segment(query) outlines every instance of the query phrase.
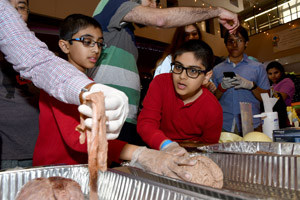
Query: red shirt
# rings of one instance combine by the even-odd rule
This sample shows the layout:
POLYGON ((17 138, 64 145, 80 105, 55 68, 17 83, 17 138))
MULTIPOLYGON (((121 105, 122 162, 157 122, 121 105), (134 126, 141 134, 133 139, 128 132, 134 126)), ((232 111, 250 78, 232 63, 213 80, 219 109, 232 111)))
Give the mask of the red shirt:
POLYGON ((137 129, 142 138, 151 148, 158 149, 163 140, 168 139, 179 142, 185 140, 200 141, 206 143, 217 143, 219 139, 222 128, 222 123, 223 119, 222 114, 222 109, 216 97, 209 91, 205 88, 202 88, 203 92, 195 101, 184 105, 183 101, 176 95, 173 85, 172 77, 172 73, 166 73, 155 77, 151 83, 146 96, 143 102, 143 108, 138 118, 137 129))
MULTIPOLYGON (((79 142, 80 133, 74 130, 80 121, 78 106, 64 103, 48 95, 48 94, 41 90, 39 104, 40 109, 39 124, 39 135, 36 144, 33 157, 33 165, 36 166, 44 165, 63 164, 71 165, 72 164, 83 164, 87 163, 87 143, 81 144, 79 142)), ((119 157, 122 150, 126 142, 115 140, 110 140, 108 148, 108 158, 113 161, 120 162, 119 157)))

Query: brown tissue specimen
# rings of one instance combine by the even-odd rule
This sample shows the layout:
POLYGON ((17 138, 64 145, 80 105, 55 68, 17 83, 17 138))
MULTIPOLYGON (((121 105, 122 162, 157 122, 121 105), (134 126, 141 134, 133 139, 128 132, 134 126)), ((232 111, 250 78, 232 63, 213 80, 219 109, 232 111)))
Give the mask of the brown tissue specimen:
POLYGON ((219 166, 209 158, 208 157, 197 155, 199 156, 192 157, 192 159, 194 159, 198 160, 198 161, 195 166, 183 166, 185 170, 191 173, 192 174, 192 178, 191 182, 199 184, 216 188, 222 188, 223 186, 223 173, 219 166))
MULTIPOLYGON (((98 174, 98 170, 105 171, 107 170, 107 157, 108 145, 106 137, 106 119, 105 112, 104 97, 103 93, 99 92, 97 93, 93 93, 87 96, 86 99, 85 104, 91 104, 93 109, 92 124, 92 130, 87 129, 84 124, 84 120, 81 115, 81 124, 75 129, 82 133, 79 139, 81 143, 85 143, 85 132, 87 135, 88 159, 88 163, 90 183, 90 200, 98 200, 97 186, 98 174)), ((51 177, 47 179, 45 178, 38 178, 31 181, 24 185, 16 199, 17 200, 34 200, 38 199, 49 200, 69 200, 73 199, 79 200, 84 199, 81 189, 78 183, 71 179, 67 179, 62 177, 51 177)))
POLYGON ((84 200, 84 196, 82 192, 79 184, 75 181, 74 180, 61 177, 52 177, 48 178, 37 178, 28 182, 28 183, 24 185, 16 198, 16 200, 35 200, 39 199, 48 200, 68 200, 73 199, 80 200, 84 200))

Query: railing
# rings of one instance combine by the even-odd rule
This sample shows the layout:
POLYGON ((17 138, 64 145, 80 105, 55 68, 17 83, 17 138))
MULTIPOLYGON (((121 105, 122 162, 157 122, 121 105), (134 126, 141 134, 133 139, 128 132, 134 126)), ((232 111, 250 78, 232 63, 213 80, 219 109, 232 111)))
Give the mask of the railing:
POLYGON ((249 33, 249 35, 252 35, 263 32, 270 29, 280 25, 283 24, 288 23, 292 21, 300 18, 300 0, 292 0, 279 4, 277 4, 273 7, 261 12, 257 13, 254 12, 257 8, 253 8, 253 14, 254 13, 250 18, 249 16, 245 19, 243 21, 243 26, 248 27, 249 33))

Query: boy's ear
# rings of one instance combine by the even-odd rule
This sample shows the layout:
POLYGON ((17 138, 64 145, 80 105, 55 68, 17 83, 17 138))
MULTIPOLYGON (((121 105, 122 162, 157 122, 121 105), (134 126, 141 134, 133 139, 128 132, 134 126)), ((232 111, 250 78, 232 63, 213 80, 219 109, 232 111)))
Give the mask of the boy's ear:
POLYGON ((58 43, 59 46, 62 51, 66 54, 70 53, 69 52, 69 48, 70 44, 68 41, 60 39, 58 43))
POLYGON ((211 70, 207 72, 203 81, 202 85, 206 85, 209 81, 213 74, 213 71, 211 70))

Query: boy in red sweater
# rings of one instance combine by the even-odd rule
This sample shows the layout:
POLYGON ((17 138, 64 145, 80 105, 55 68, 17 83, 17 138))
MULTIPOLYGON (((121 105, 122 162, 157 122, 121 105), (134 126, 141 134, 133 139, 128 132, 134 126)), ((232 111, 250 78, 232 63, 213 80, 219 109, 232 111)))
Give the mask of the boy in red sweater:
MULTIPOLYGON (((41 90, 39 106, 40 104, 40 130, 37 142, 34 150, 33 165, 38 166, 42 165, 73 164, 83 164, 87 163, 87 142, 80 144, 79 139, 80 133, 75 130, 80 121, 80 117, 77 106, 60 102, 41 90)), ((61 49, 68 57, 68 61, 78 69, 84 73, 86 69, 93 68, 101 53, 102 48, 106 47, 104 41, 101 27, 95 19, 81 14, 74 14, 67 17, 63 22, 60 29, 60 36, 59 45, 61 49)), ((108 157, 110 161, 121 162, 121 160, 131 160, 131 165, 155 172, 159 174, 171 175, 176 178, 180 177, 186 180, 190 180, 191 176, 178 167, 182 164, 193 165, 196 163, 182 157, 171 156, 165 153, 129 144, 119 140, 108 140, 108 157), (163 163, 158 168, 159 163, 163 163), (155 159, 150 158, 155 157, 155 159)))
POLYGON ((190 40, 182 45, 175 53, 170 68, 172 73, 166 74, 162 74, 154 78, 151 83, 143 103, 143 108, 138 118, 137 129, 142 138, 151 148, 168 152, 172 152, 176 155, 184 154, 187 152, 174 141, 181 142, 186 140, 199 141, 205 143, 217 143, 219 139, 222 128, 222 109, 218 101, 213 94, 208 91, 202 84, 208 74, 205 74, 213 68, 213 53, 211 48, 205 42, 197 40, 190 40))

